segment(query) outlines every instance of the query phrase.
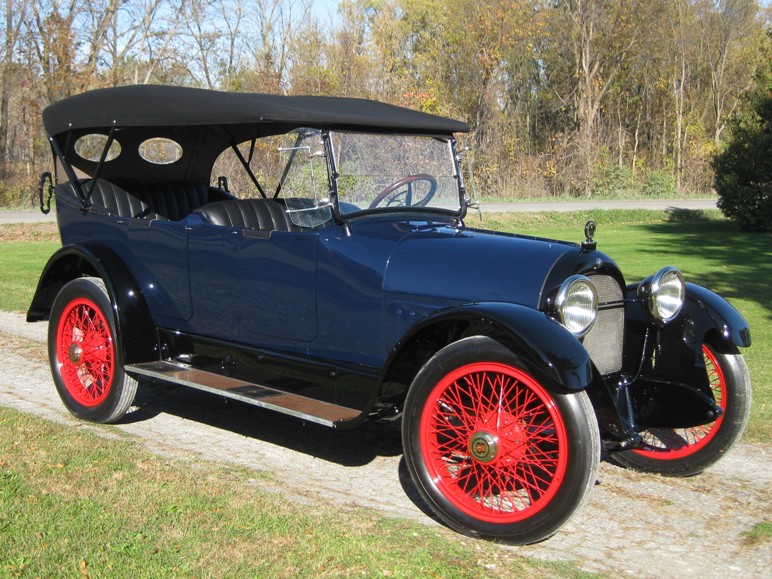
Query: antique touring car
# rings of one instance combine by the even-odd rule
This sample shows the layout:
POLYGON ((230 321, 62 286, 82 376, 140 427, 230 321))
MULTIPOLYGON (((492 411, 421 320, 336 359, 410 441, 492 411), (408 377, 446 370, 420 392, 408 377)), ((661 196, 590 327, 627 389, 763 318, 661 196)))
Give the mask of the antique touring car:
POLYGON ((628 285, 614 261, 596 249, 591 222, 579 244, 473 229, 463 223, 469 203, 454 135, 469 130, 462 122, 368 100, 226 93, 178 87, 138 86, 95 90, 50 105, 42 116, 54 156, 55 174, 41 178, 41 207, 47 211, 54 193, 62 246, 45 266, 27 320, 49 320, 49 355, 54 382, 66 407, 75 416, 95 422, 117 422, 132 405, 138 381, 179 383, 334 428, 352 428, 367 420, 400 420, 406 465, 421 496, 443 522, 462 533, 515 543, 535 542, 553 534, 573 515, 594 482, 602 449, 620 465, 672 475, 693 476, 718 459, 741 435, 749 414, 752 385, 738 348, 751 345, 748 324, 732 306, 707 289, 685 282, 679 270, 667 266, 641 282, 628 285))

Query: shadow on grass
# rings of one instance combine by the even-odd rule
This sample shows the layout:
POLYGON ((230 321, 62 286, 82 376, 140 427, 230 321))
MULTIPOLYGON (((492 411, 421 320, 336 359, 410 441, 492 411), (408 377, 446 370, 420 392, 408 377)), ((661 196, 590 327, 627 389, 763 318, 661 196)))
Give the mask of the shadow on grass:
POLYGON ((701 221, 709 221, 710 217, 708 213, 702 210, 693 210, 674 207, 667 210, 668 216, 668 222, 675 223, 691 223, 701 221))
POLYGON ((684 263, 684 273, 688 280, 704 286, 729 299, 740 298, 756 302, 765 313, 767 318, 772 319, 772 304, 769 299, 772 282, 772 234, 744 233, 733 222, 708 219, 702 211, 676 209, 669 212, 670 217, 667 223, 658 223, 640 226, 648 234, 640 240, 641 250, 657 254, 678 256, 678 261, 684 263))

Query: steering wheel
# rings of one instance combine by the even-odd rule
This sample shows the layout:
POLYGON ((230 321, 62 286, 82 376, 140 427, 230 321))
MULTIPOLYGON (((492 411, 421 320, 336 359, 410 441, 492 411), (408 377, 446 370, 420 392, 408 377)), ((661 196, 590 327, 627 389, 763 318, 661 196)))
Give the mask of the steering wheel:
POLYGON ((385 200, 387 207, 396 204, 402 206, 425 206, 434 195, 437 189, 437 180, 432 175, 425 173, 418 173, 404 178, 386 187, 378 194, 369 207, 371 209, 375 208, 385 200), (430 188, 427 194, 415 203, 412 198, 413 192, 413 188, 412 184, 418 181, 426 181, 430 184, 430 188), (399 191, 403 186, 407 186, 404 191, 399 191))

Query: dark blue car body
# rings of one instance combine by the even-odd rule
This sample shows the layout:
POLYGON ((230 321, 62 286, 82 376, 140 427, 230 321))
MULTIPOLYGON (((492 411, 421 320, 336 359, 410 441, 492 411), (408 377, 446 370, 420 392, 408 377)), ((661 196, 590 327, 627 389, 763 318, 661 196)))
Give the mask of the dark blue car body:
MULTIPOLYGON (((630 457, 633 467, 646 432, 666 428, 670 432, 718 423, 727 411, 712 386, 705 344, 719 353, 750 345, 749 327, 733 307, 711 291, 683 282, 678 272, 666 271, 629 286, 615 263, 596 248, 591 227, 581 244, 467 228, 464 219, 469 201, 456 153, 454 134, 468 129, 463 123, 363 100, 233 94, 164 87, 124 87, 79 95, 49 108, 44 116, 57 167, 56 208, 63 246, 47 264, 27 318, 33 322, 76 311, 59 295, 82 277, 101 281, 110 311, 101 313, 113 330, 100 348, 116 348, 105 363, 105 353, 98 363, 111 365, 112 379, 169 380, 337 428, 352 427, 368 419, 428 416, 410 390, 421 390, 443 414, 452 404, 432 386, 415 385, 476 339, 485 364, 513 355, 512 367, 539 383, 534 392, 569 401, 580 395, 590 401, 594 416, 585 419, 596 435, 569 436, 590 447, 582 480, 592 478, 599 440, 607 451, 630 457), (352 153, 344 160, 346 142, 337 132, 421 138, 450 153, 447 180, 418 170, 362 205, 342 174, 359 157, 352 153), (297 135, 274 196, 251 166, 258 139, 280 134, 297 135), (215 158, 231 148, 249 175, 257 191, 241 200, 212 172, 215 158), (170 161, 147 162, 143 143, 176 143, 181 149, 170 161), (297 183, 321 183, 320 193, 290 196, 292 162, 297 166, 297 183), (76 143, 95 133, 104 143, 90 158, 76 143), (673 314, 659 315, 657 308, 678 300, 673 314), (569 330, 573 314, 585 327, 569 330), (670 293, 661 297, 655 293, 669 282, 670 293), (113 158, 110 149, 119 142, 121 151, 113 158)), ((460 493, 438 486, 415 456, 427 452, 427 428, 420 421, 402 431, 419 491, 444 521, 462 532, 524 543, 551 535, 577 507, 546 483, 535 484, 552 508, 533 507, 537 513, 562 511, 547 523, 505 508, 500 523, 486 502, 479 518, 460 493)), ((118 403, 103 397, 90 399, 98 370, 86 365, 83 330, 51 329, 52 372, 68 409, 87 420, 116 421, 130 406, 128 393, 118 403), (69 364, 75 365, 69 382, 59 377, 69 364)), ((441 465, 460 459, 480 468, 521 454, 510 430, 479 425, 441 465)), ((85 304, 98 311, 101 298, 86 287, 85 304)), ((501 495, 501 482, 472 493, 501 495)), ((373 176, 356 175, 361 189, 373 176)), ((671 464, 669 455, 651 464, 671 464)), ((461 386, 464 399, 476 397, 461 386)))

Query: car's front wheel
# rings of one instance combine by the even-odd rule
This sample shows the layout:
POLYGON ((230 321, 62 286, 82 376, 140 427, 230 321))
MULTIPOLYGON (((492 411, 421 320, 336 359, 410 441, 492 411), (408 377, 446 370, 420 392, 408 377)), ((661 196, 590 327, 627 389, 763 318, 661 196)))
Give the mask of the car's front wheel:
POLYGON ((111 303, 103 281, 97 278, 86 277, 73 280, 61 289, 54 302, 49 322, 48 339, 49 358, 55 386, 66 408, 76 417, 98 423, 109 423, 117 421, 125 414, 133 401, 137 388, 137 381, 125 373, 120 362, 120 352, 111 303))
POLYGON ((407 396, 402 427, 405 462, 420 494, 441 520, 461 533, 521 544, 533 543, 551 536, 567 521, 581 504, 596 479, 600 450, 598 427, 592 407, 585 393, 561 394, 548 389, 526 370, 516 355, 490 337, 475 336, 458 341, 439 351, 418 373, 407 396))
POLYGON ((752 394, 750 378, 745 361, 734 346, 720 348, 703 343, 702 351, 709 382, 717 405, 723 410, 722 416, 709 424, 688 428, 652 428, 642 432, 643 444, 640 448, 610 455, 613 461, 628 468, 671 476, 690 476, 698 474, 721 458, 742 435, 749 417, 752 394))

